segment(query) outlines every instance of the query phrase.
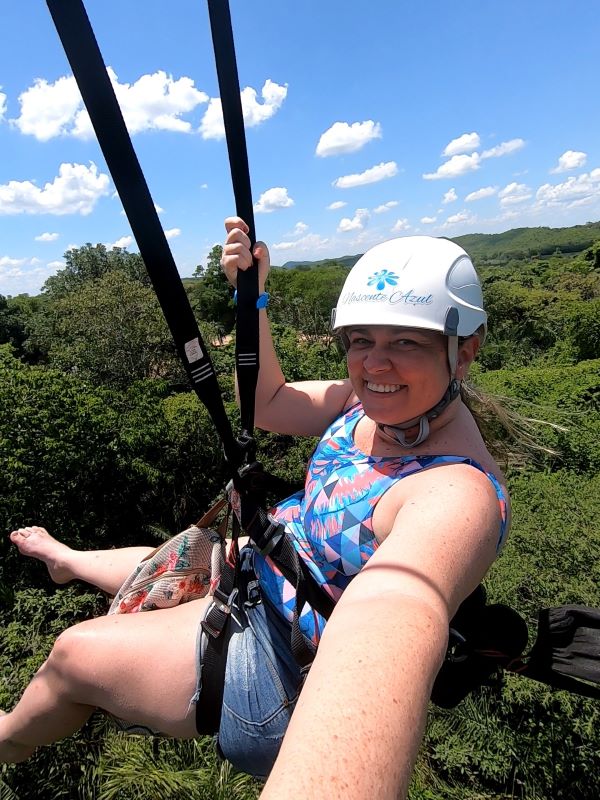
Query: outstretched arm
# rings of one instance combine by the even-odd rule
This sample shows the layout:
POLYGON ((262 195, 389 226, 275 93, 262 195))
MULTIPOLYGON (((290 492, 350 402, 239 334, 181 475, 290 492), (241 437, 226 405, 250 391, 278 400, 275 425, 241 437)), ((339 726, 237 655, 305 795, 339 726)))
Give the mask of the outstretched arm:
MULTIPOLYGON (((256 393, 256 425, 261 428, 287 434, 312 436, 321 435, 327 426, 349 402, 353 393, 349 380, 325 381, 309 381, 286 383, 273 344, 266 308, 259 311, 260 337, 260 369, 256 393)), ((230 217, 225 222, 227 237, 223 250, 222 264, 229 281, 235 286, 239 269, 244 270, 253 267, 247 225, 238 217, 230 217)), ((259 276, 259 292, 263 293, 270 265, 268 248, 260 241, 255 247, 254 253, 258 262, 259 276)))
POLYGON ((278 758, 260 800, 269 800, 293 796, 314 800, 326 795, 331 800, 361 800, 366 797, 391 800, 405 797, 425 725, 428 700, 446 649, 449 621, 460 603, 479 583, 495 557, 500 520, 497 498, 487 477, 466 465, 452 465, 419 473, 406 479, 407 488, 390 534, 345 591, 325 629, 316 658, 296 708, 278 758))

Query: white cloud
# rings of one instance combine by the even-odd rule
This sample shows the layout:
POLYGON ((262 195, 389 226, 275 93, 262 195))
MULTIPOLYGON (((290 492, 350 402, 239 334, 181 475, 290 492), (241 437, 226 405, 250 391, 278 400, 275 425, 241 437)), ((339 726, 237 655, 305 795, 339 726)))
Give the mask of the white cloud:
POLYGON ((59 166, 59 175, 50 183, 46 183, 42 189, 30 181, 10 181, 6 184, 0 185, 0 215, 31 214, 51 214, 55 215, 76 214, 86 215, 90 213, 100 198, 109 194, 109 176, 100 172, 94 163, 88 165, 64 163, 59 166))
POLYGON ((476 131, 468 134, 466 133, 452 140, 445 148, 442 155, 447 157, 469 152, 478 149, 480 142, 480 138, 476 131))
POLYGON ((495 195, 498 191, 498 187, 492 186, 488 186, 472 192, 468 194, 465 198, 465 202, 471 202, 479 200, 495 195))
POLYGON ((40 141, 45 141, 62 134, 72 132, 72 127, 77 113, 82 107, 82 100, 74 77, 63 76, 53 83, 49 83, 44 79, 36 79, 33 86, 24 91, 19 97, 21 112, 19 117, 12 121, 23 134, 32 135, 40 141))
POLYGON ((445 193, 442 199, 442 204, 445 205, 457 201, 458 197, 454 187, 452 187, 445 193))
POLYGON ((583 167, 585 165, 587 158, 587 154, 580 151, 567 150, 559 157, 557 166, 550 170, 551 173, 560 173, 583 167))
POLYGON ((308 230, 309 226, 303 222, 299 220, 296 224, 292 233, 292 236, 300 236, 304 234, 308 230))
POLYGON ((122 248, 124 249, 130 246, 133 242, 133 238, 130 234, 125 236, 121 237, 112 243, 106 244, 106 249, 122 248))
POLYGON ((46 232, 34 237, 35 241, 42 242, 51 242, 56 241, 59 237, 59 233, 52 233, 46 232))
POLYGON ((394 233, 405 231, 410 229, 410 225, 407 218, 402 218, 397 220, 391 230, 394 233))
POLYGON ((0 92, 0 122, 2 122, 6 113, 7 107, 6 100, 7 102, 7 96, 4 92, 0 92))
POLYGON ((384 213, 399 205, 398 201, 389 201, 373 209, 373 214, 379 214, 384 213))
POLYGON ((468 212, 463 210, 463 211, 457 213, 448 217, 446 221, 443 223, 442 227, 445 228, 467 222, 473 222, 475 218, 473 215, 468 212))
POLYGON ((532 191, 527 185, 514 182, 512 182, 497 193, 502 207, 510 206, 524 202, 532 197, 532 191))
MULTIPOLYGON (((287 95, 287 84, 280 85, 267 78, 261 90, 262 104, 257 99, 257 91, 251 87, 245 87, 241 92, 241 99, 244 122, 247 128, 254 127, 269 119, 279 110, 287 95)), ((225 135, 222 107, 220 98, 211 98, 200 125, 200 133, 204 139, 222 139, 225 135)))
POLYGON ((19 259, 11 258, 7 256, 2 256, 4 257, 0 257, 0 270, 5 271, 9 269, 13 269, 22 266, 27 263, 28 263, 28 259, 19 259))
MULTIPOLYGON (((107 69, 129 131, 132 135, 147 130, 164 130, 188 133, 192 132, 192 124, 180 117, 208 100, 207 94, 195 88, 193 80, 187 77, 176 79, 160 70, 155 73, 142 75, 134 84, 119 83, 118 77, 112 68, 107 69)), ((64 76, 52 83, 40 78, 20 95, 21 115, 13 121, 22 133, 32 135, 39 140, 45 141, 60 135, 71 135, 82 138, 94 136, 88 114, 84 107, 75 79, 71 76, 64 76)))
POLYGON ((355 211, 355 215, 352 219, 348 218, 343 218, 340 222, 337 230, 344 233, 352 231, 363 230, 370 218, 369 210, 364 208, 360 208, 355 211))
POLYGON ((495 157, 500 157, 517 151, 521 149, 525 146, 525 141, 520 138, 516 138, 484 151, 481 154, 481 158, 484 159, 495 157))
POLYGON ((294 205, 294 200, 288 196, 288 190, 284 187, 274 187, 262 193, 258 201, 254 205, 254 211, 257 213, 270 213, 278 209, 286 208, 294 205))
POLYGON ((455 155, 437 168, 436 172, 423 174, 424 180, 433 180, 456 177, 477 169, 480 167, 480 156, 477 152, 470 155, 455 155))
POLYGON ((208 189, 208 184, 206 183, 204 183, 199 187, 204 190, 208 189))
POLYGON ((336 202, 332 202, 328 207, 327 205, 327 210, 337 210, 342 208, 346 206, 348 202, 344 201, 334 201, 336 202))
POLYGON ((164 231, 165 236, 168 240, 169 239, 175 238, 181 235, 181 229, 176 227, 174 228, 168 229, 164 231))
MULTIPOLYGON (((45 266, 38 258, 13 258, 4 255, 0 259, 0 295, 14 295, 23 293, 38 294, 43 284, 49 275, 56 271, 53 261, 45 266)), ((64 262, 59 262, 60 268, 64 267, 64 262)))
POLYGON ((381 163, 358 174, 353 174, 340 177, 333 182, 333 186, 344 189, 378 182, 382 180, 394 177, 398 172, 398 168, 396 162, 392 161, 391 162, 381 163))
POLYGON ((547 184, 540 186, 536 193, 536 206, 563 207, 570 208, 589 204, 600 199, 600 167, 576 177, 569 177, 565 182, 553 185, 547 184))
POLYGON ((349 124, 345 122, 337 122, 321 135, 316 150, 316 156, 325 157, 358 151, 369 142, 382 136, 380 124, 370 120, 349 124))
POLYGON ((435 223, 437 218, 435 217, 431 217, 425 216, 420 219, 421 224, 431 224, 435 223))
POLYGON ((293 241, 283 241, 272 245, 271 248, 274 251, 282 251, 293 250, 297 254, 309 252, 310 253, 320 250, 329 242, 329 238, 324 238, 316 234, 309 234, 301 239, 293 241))

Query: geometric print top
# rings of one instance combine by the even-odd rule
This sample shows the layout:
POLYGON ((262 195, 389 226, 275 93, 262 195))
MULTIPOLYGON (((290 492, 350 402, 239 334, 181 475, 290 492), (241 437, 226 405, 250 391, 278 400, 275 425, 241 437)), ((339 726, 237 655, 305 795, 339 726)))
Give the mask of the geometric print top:
MULTIPOLYGON (((507 504, 502 488, 495 477, 471 459, 461 456, 374 456, 365 454, 355 446, 353 436, 355 427, 364 414, 362 405, 358 403, 345 412, 328 427, 309 461, 304 489, 277 504, 271 513, 279 522, 283 522, 294 546, 323 590, 336 602, 350 582, 379 547, 373 531, 372 517, 377 503, 389 487, 406 476, 430 467, 456 463, 467 463, 484 472, 495 487, 500 507, 501 521, 497 550, 501 547, 506 532, 507 504)), ((288 621, 292 622, 295 599, 294 587, 286 580, 271 559, 254 553, 254 566, 263 594, 288 621)), ((306 604, 299 621, 302 632, 317 645, 326 621, 306 604)))

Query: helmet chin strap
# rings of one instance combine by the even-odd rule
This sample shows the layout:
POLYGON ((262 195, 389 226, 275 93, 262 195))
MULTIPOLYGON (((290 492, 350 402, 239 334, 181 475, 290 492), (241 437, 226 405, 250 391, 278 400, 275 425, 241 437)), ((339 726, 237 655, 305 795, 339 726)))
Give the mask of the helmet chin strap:
POLYGON ((428 438, 430 430, 429 422, 438 417, 460 393, 460 383, 456 378, 452 378, 448 388, 440 401, 426 413, 409 421, 393 425, 382 423, 377 423, 377 428, 385 438, 406 448, 410 448, 418 446, 428 438), (418 424, 419 429, 415 438, 409 441, 406 436, 405 431, 415 428, 418 424))

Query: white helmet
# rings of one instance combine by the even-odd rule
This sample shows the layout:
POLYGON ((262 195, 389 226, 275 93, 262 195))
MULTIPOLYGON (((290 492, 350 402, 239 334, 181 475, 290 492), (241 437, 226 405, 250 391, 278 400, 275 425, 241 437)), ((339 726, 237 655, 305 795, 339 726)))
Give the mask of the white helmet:
POLYGON ((441 332, 451 336, 470 336, 483 326, 484 336, 487 321, 480 283, 470 258, 460 246, 446 239, 423 236, 413 236, 394 239, 373 247, 359 259, 347 277, 335 310, 332 322, 334 330, 353 325, 388 325, 427 329, 441 332))
POLYGON ((333 330, 359 325, 385 325, 424 329, 441 332, 448 337, 448 359, 450 371, 450 383, 444 395, 436 405, 418 417, 391 425, 378 423, 378 428, 387 437, 405 447, 416 447, 428 438, 430 421, 438 417, 459 394, 461 386, 455 377, 459 337, 468 337, 478 332, 482 342, 486 332, 487 316, 484 310, 481 286, 470 257, 460 246, 446 239, 423 236, 414 236, 394 239, 375 246, 364 254, 350 271, 332 315, 333 330), (405 432, 418 426, 416 437, 408 440, 405 432))

